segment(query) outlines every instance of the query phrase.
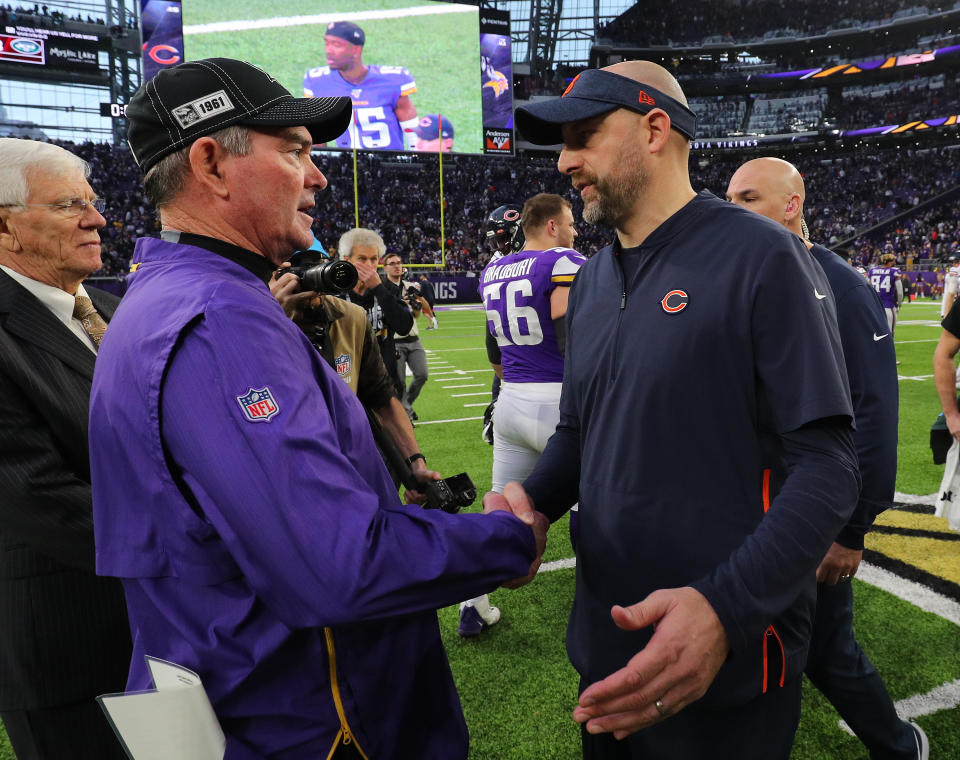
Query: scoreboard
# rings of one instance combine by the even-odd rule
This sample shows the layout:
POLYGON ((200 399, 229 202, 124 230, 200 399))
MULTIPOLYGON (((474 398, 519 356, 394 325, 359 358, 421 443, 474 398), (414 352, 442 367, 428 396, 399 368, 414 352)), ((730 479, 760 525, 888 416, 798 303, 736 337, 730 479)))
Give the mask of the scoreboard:
POLYGON ((23 74, 41 70, 66 74, 100 74, 99 53, 109 45, 109 36, 54 29, 19 22, 14 25, 0 26, 0 63, 23 68, 23 74))

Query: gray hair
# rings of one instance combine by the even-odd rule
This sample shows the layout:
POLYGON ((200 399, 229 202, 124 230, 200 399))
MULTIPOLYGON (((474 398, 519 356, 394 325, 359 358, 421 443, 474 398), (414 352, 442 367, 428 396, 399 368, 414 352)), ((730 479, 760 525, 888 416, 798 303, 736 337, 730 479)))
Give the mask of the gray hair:
POLYGON ((353 248, 358 245, 376 246, 378 258, 382 259, 386 250, 385 244, 381 236, 373 230, 365 228, 354 228, 343 234, 339 240, 337 248, 340 257, 348 260, 351 256, 353 248))
POLYGON ((87 162, 70 152, 56 145, 27 139, 15 138, 0 138, 0 205, 21 205, 27 202, 29 195, 29 185, 28 174, 34 171, 45 171, 51 173, 80 170, 86 180, 90 175, 90 167, 87 162))
MULTIPOLYGON (((158 208, 174 199, 183 189, 190 170, 189 156, 190 144, 178 151, 163 158, 148 171, 144 179, 145 194, 154 206, 158 208)), ((230 156, 246 156, 251 152, 250 129, 245 126, 235 125, 207 135, 216 141, 230 156)))

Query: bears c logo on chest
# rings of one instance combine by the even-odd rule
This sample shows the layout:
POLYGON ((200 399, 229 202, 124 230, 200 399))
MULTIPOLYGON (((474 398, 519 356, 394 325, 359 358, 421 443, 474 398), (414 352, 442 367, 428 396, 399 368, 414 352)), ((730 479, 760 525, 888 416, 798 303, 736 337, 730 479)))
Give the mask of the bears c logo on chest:
POLYGON ((688 304, 689 300, 688 294, 683 290, 679 289, 675 289, 668 292, 661 301, 661 305, 664 311, 668 313, 677 313, 685 309, 688 304))

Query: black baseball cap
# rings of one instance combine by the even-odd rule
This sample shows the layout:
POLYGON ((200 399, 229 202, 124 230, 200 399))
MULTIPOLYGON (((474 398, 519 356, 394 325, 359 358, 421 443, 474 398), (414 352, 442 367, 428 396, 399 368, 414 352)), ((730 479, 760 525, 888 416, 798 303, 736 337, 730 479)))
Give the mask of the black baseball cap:
POLYGON ((128 130, 127 139, 134 157, 144 174, 163 158, 189 145, 197 139, 233 125, 260 127, 302 126, 307 128, 315 144, 328 142, 340 136, 347 128, 352 117, 352 105, 350 97, 324 97, 296 98, 273 77, 252 63, 226 58, 211 58, 183 63, 160 71, 139 88, 127 106, 128 130))
POLYGON ((420 139, 427 140, 434 140, 440 137, 445 138, 454 138, 454 129, 449 119, 439 114, 428 114, 419 119, 415 132, 420 139))
POLYGON ((555 145, 563 142, 561 127, 565 124, 601 115, 622 107, 645 115, 655 107, 665 111, 671 119, 671 127, 692 141, 695 134, 697 117, 687 106, 663 92, 647 84, 605 70, 589 69, 577 74, 560 98, 527 104, 516 109, 516 125, 521 135, 532 144, 555 145))
POLYGON ((365 35, 363 30, 357 25, 353 23, 345 21, 328 23, 325 32, 325 36, 334 36, 354 45, 363 46, 365 42, 365 35))

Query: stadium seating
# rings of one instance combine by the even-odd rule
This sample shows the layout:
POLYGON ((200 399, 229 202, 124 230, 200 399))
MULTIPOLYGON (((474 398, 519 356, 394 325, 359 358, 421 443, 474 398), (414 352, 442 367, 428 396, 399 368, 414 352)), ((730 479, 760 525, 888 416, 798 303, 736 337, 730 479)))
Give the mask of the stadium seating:
MULTIPOLYGON (((940 147, 923 151, 869 147, 825 159, 810 153, 793 158, 805 176, 808 195, 806 211, 814 239, 831 245, 960 184, 960 148, 940 147)), ((523 161, 475 156, 457 156, 444 159, 446 262, 447 271, 479 271, 490 257, 483 239, 484 220, 491 209, 506 202, 518 202, 540 191, 561 193, 572 201, 576 219, 580 219, 583 205, 567 179, 560 175, 552 158, 527 158, 523 161)), ((380 230, 390 251, 397 251, 412 263, 436 263, 440 269, 439 177, 434 159, 412 162, 409 157, 386 154, 360 154, 358 168, 361 224, 380 230)), ((159 226, 153 209, 143 196, 140 175, 127 149, 100 143, 63 144, 91 162, 93 186, 108 200, 108 226, 102 231, 104 267, 99 276, 126 273, 136 237, 158 233, 159 226)), ((887 248, 929 266, 956 251, 960 239, 960 205, 954 201, 859 242, 856 254, 869 260, 887 248)), ((332 187, 319 202, 313 232, 326 247, 334 249, 340 236, 354 225, 352 158, 346 154, 323 153, 319 162, 332 187)), ((737 154, 705 155, 694 153, 690 164, 694 189, 708 189, 722 197, 729 177, 746 156, 737 154)), ((577 248, 590 255, 611 241, 611 230, 578 223, 577 248)))

